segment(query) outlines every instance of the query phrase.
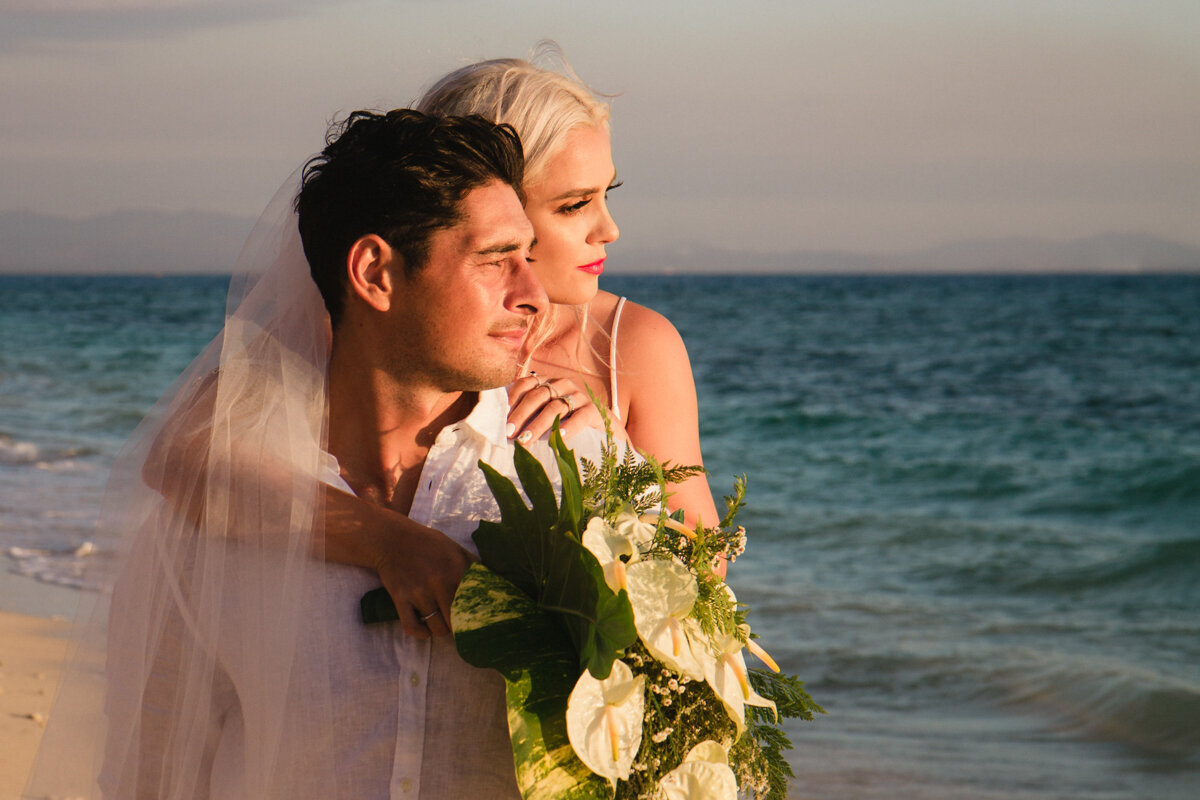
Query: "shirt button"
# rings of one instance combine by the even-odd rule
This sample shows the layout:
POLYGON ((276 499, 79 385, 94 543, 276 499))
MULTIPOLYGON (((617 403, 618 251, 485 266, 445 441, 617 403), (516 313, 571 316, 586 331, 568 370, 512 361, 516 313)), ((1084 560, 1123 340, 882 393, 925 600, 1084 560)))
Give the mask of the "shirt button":
POLYGON ((414 687, 418 686, 420 682, 420 677, 417 673, 413 672, 410 676, 410 684, 414 687))
POLYGON ((403 778, 400 783, 400 787, 404 793, 410 792, 412 788, 412 781, 407 778, 403 778))

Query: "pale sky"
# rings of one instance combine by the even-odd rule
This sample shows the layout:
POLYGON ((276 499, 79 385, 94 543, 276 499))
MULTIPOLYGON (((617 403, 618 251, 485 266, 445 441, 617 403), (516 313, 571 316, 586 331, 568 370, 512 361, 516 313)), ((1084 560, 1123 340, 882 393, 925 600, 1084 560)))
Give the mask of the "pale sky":
POLYGON ((583 79, 613 98, 614 158, 625 185, 611 199, 625 245, 650 248, 680 245, 761 251, 832 249, 880 252, 977 237, 1031 236, 1071 239, 1109 232, 1143 232, 1200 247, 1200 3, 1195 0, 1075 0, 824 2, 793 0, 591 2, 379 0, 0 0, 0 212, 21 209, 82 218, 121 209, 198 210, 255 216, 292 170, 320 148, 328 119, 357 108, 408 106, 438 75, 474 59, 527 54, 540 38, 557 40, 583 79))

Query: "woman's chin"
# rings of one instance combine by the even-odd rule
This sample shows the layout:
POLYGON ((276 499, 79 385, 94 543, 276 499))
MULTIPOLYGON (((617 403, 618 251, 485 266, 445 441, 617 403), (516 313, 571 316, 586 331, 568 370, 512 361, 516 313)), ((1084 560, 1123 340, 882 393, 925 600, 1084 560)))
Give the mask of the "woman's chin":
POLYGON ((588 304, 596 295, 598 291, 598 286, 593 286, 590 291, 576 291, 556 293, 550 297, 550 301, 556 305, 571 306, 575 306, 588 304))

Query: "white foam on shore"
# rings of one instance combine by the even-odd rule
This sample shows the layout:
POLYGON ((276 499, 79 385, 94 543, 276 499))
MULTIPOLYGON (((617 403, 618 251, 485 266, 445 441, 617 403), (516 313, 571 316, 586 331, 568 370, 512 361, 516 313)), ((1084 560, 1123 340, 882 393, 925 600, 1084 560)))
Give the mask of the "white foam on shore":
POLYGON ((0 434, 0 464, 23 465, 37 462, 41 454, 38 446, 30 442, 18 441, 9 436, 0 434))
POLYGON ((88 567, 87 559, 100 553, 92 541, 86 541, 73 548, 50 549, 13 546, 7 549, 6 554, 13 562, 10 572, 44 583, 74 589, 91 589, 85 578, 88 567))

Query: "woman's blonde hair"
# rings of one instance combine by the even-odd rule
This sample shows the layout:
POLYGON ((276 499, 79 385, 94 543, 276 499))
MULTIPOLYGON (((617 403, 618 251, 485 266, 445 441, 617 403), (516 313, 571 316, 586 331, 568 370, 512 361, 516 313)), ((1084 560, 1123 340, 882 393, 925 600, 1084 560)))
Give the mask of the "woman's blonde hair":
POLYGON ((475 63, 451 72, 432 86, 416 104, 416 110, 440 116, 480 115, 494 122, 509 124, 516 130, 525 152, 525 184, 535 183, 551 157, 558 151, 569 131, 580 126, 608 126, 609 108, 574 72, 556 43, 544 41, 537 45, 530 60, 514 59, 495 59, 475 63), (539 64, 556 65, 554 69, 539 64))

